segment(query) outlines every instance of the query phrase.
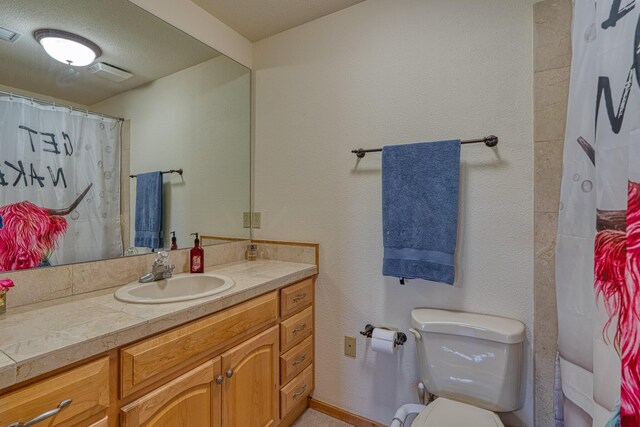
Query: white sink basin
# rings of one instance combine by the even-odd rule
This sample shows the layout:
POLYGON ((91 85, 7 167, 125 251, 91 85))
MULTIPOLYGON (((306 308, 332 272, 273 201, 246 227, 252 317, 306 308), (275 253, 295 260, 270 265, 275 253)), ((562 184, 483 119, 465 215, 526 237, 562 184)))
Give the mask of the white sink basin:
POLYGON ((183 301, 206 297, 226 291, 236 284, 231 278, 222 275, 205 273, 203 274, 177 274, 171 278, 153 282, 145 283, 133 282, 118 289, 115 293, 116 299, 124 302, 146 304, 156 304, 183 301))

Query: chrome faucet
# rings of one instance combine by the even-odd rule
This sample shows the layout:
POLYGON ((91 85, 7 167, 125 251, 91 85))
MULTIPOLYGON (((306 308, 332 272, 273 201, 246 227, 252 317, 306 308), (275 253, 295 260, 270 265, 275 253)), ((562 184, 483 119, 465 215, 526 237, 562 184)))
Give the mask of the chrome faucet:
POLYGON ((157 253, 157 254, 153 264, 151 272, 144 275, 139 278, 139 283, 146 283, 170 278, 175 268, 175 264, 168 264, 168 255, 166 251, 161 251, 157 253))

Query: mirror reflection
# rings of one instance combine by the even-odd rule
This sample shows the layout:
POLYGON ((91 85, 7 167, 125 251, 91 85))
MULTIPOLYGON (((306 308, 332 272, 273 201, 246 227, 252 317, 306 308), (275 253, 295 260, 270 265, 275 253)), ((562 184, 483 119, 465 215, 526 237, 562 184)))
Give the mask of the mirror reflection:
POLYGON ((193 247, 193 233, 209 236, 249 238, 249 229, 243 228, 243 213, 250 210, 250 70, 125 0, 51 0, 0 0, 0 195, 0 271, 5 271, 102 259, 166 249, 193 247))

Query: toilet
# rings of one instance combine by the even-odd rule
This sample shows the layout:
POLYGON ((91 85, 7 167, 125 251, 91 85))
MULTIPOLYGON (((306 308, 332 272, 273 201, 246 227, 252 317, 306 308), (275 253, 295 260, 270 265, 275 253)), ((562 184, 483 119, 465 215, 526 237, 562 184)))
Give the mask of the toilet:
POLYGON ((420 379, 427 391, 437 398, 427 405, 409 404, 399 408, 392 422, 391 427, 458 427, 463 426, 486 427, 504 427, 496 412, 509 412, 518 409, 522 403, 520 397, 525 329, 524 324, 517 320, 488 315, 433 309, 420 308, 412 311, 411 315, 413 328, 411 332, 415 335, 420 379), (405 424, 411 414, 417 414, 412 424, 405 424))

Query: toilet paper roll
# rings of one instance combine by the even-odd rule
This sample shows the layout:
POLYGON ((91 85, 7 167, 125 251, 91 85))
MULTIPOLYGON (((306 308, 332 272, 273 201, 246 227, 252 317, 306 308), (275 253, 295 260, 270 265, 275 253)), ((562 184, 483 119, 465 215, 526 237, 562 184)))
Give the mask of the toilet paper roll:
POLYGON ((396 353, 397 349, 396 343, 397 332, 390 330, 378 328, 373 329, 371 345, 373 351, 390 354, 396 353))

